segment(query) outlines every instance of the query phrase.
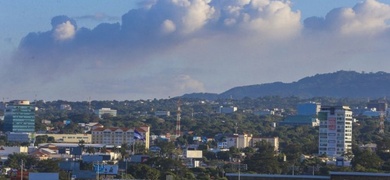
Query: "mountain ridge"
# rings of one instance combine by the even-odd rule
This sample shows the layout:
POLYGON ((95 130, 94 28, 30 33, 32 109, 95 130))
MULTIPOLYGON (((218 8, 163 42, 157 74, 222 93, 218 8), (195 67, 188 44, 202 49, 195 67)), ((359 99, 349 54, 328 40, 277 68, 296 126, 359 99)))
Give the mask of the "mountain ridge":
POLYGON ((211 100, 231 98, 236 99, 241 99, 246 97, 255 98, 266 96, 296 96, 305 98, 316 97, 357 98, 367 97, 368 98, 376 98, 390 96, 390 74, 382 71, 366 73, 361 73, 354 71, 346 71, 343 70, 332 73, 318 74, 306 77, 290 83, 277 82, 251 85, 234 87, 220 94, 212 93, 193 93, 180 96, 183 98, 195 98, 211 100))

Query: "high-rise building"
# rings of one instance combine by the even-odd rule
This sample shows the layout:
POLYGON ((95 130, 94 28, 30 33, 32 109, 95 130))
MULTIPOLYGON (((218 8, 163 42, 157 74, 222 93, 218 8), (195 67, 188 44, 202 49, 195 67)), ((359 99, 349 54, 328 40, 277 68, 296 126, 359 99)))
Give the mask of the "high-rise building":
POLYGON ((343 155, 348 152, 352 152, 352 113, 351 109, 347 106, 323 106, 318 114, 318 117, 320 121, 319 136, 319 155, 325 154, 329 157, 339 157, 343 155))
POLYGON ((6 132, 35 132, 35 106, 31 105, 29 101, 23 100, 16 100, 11 102, 7 106, 4 115, 4 126, 3 131, 6 132))

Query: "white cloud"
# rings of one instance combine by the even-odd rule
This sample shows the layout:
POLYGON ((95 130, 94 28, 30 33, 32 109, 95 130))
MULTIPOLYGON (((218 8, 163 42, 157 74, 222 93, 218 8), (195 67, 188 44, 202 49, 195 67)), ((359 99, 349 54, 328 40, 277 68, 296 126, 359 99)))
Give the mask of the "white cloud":
POLYGON ((187 2, 189 2, 184 5, 186 7, 185 14, 182 18, 183 28, 183 33, 188 34, 186 33, 191 33, 203 27, 207 22, 209 20, 212 18, 215 11, 214 8, 209 5, 207 0, 192 0, 191 2, 187 1, 187 2))
POLYGON ((53 37, 54 35, 55 40, 57 40, 61 41, 71 39, 75 36, 76 32, 75 26, 69 21, 64 22, 56 26, 53 32, 53 37))
POLYGON ((189 75, 185 75, 184 74, 177 76, 174 80, 175 88, 181 92, 204 92, 205 90, 204 84, 198 80, 194 79, 189 75))
POLYGON ((3 77, 13 83, 12 86, 4 82, 4 87, 21 87, 18 82, 28 81, 24 87, 35 91, 33 93, 50 91, 53 97, 57 94, 75 94, 82 96, 87 93, 106 99, 123 97, 123 99, 177 96, 184 93, 199 92, 221 92, 235 86, 255 84, 277 81, 294 81, 304 76, 340 70, 390 70, 390 62, 386 61, 390 54, 389 5, 370 0, 358 4, 351 8, 334 9, 324 18, 320 17, 310 18, 304 21, 304 28, 302 27, 300 11, 293 11, 290 1, 264 0, 216 0, 212 1, 202 0, 157 0, 148 2, 147 8, 134 9, 123 15, 121 23, 111 24, 103 23, 93 29, 77 28, 76 23, 66 16, 60 16, 52 19, 52 28, 46 32, 30 33, 24 38, 11 63, 3 66, 3 77), (28 75, 11 73, 25 70, 28 75), (55 43, 55 42, 73 39, 66 43, 55 43), (61 84, 69 85, 64 89, 61 84))
POLYGON ((176 25, 170 20, 169 19, 165 20, 162 24, 162 32, 166 34, 174 32, 176 29, 176 25))
POLYGON ((288 1, 286 2, 282 1, 260 0, 253 0, 249 1, 235 1, 232 3, 224 4, 221 10, 222 14, 221 18, 223 18, 224 25, 231 27, 236 27, 244 31, 243 33, 249 33, 252 35, 259 35, 265 37, 269 37, 273 38, 278 37, 291 37, 297 35, 301 29, 300 16, 300 11, 295 12, 291 10, 291 5, 288 1))
POLYGON ((323 20, 319 19, 311 24, 307 24, 310 29, 314 23, 325 30, 329 30, 332 32, 338 33, 343 36, 352 36, 373 35, 377 35, 385 31, 389 28, 389 24, 387 23, 390 19, 390 6, 386 4, 373 0, 366 0, 356 5, 352 8, 338 8, 333 10, 329 12, 323 20))

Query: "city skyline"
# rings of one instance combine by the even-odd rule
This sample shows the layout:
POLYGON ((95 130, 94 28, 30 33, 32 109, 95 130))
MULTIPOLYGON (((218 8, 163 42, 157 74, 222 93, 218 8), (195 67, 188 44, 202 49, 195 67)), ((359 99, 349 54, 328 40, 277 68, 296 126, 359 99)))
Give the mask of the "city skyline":
POLYGON ((1 21, 0 63, 3 87, 0 91, 2 97, 10 99, 79 100, 95 99, 100 100, 149 99, 172 97, 194 92, 220 93, 233 87, 246 85, 267 83, 276 81, 291 82, 314 74, 348 70, 372 72, 381 71, 389 72, 390 38, 390 0, 346 1, 328 1, 324 3, 294 0, 290 1, 258 1, 240 0, 218 1, 202 0, 114 1, 98 1, 69 2, 59 1, 39 1, 20 3, 8 1, 0 1, 0 11, 6 14, 1 21))

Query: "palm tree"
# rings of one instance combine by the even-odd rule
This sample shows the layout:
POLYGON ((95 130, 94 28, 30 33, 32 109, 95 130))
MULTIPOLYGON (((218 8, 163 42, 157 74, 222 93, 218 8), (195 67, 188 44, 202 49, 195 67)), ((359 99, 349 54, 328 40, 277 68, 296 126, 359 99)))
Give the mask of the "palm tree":
POLYGON ((100 150, 101 153, 106 153, 107 151, 107 150, 106 146, 103 146, 100 150))
POLYGON ((122 159, 126 159, 124 158, 126 157, 130 154, 126 151, 128 151, 129 147, 127 144, 128 143, 125 143, 121 145, 120 151, 122 159))

